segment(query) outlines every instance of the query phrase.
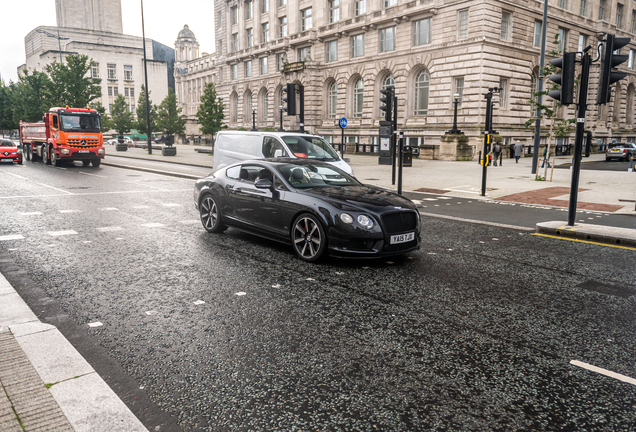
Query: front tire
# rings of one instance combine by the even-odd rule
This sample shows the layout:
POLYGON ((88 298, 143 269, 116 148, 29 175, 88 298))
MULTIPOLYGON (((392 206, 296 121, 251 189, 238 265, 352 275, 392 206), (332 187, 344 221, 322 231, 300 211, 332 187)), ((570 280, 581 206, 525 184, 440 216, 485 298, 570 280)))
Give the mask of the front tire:
POLYGON ((84 167, 88 167, 91 163, 91 161, 89 160, 83 160, 82 163, 84 167))
POLYGON ((199 207, 200 213, 200 219, 205 230, 211 233, 219 233, 228 228, 222 223, 221 210, 216 200, 212 195, 208 194, 202 200, 199 207))
POLYGON ((53 166, 57 167, 61 166, 61 161, 58 155, 56 155, 54 150, 52 147, 50 150, 50 162, 53 166))
POLYGON ((51 164, 50 157, 49 159, 48 147, 47 145, 43 145, 42 148, 42 160, 44 164, 49 165, 51 164))
POLYGON ((101 159, 93 159, 91 162, 93 166, 93 167, 97 168, 99 167, 101 163, 101 159))
POLYGON ((321 223, 316 217, 307 213, 297 217, 292 226, 291 238, 294 250, 299 258, 307 262, 315 262, 321 259, 326 251, 327 243, 326 235, 321 223))

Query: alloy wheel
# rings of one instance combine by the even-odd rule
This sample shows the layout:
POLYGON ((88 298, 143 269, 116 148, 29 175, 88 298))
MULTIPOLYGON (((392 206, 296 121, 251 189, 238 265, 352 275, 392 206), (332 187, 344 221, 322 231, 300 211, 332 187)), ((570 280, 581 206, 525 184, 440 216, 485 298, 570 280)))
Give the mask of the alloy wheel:
POLYGON ((294 229, 293 240, 296 251, 300 257, 306 260, 314 260, 322 251, 321 245, 323 240, 320 228, 315 220, 307 216, 297 219, 294 229))

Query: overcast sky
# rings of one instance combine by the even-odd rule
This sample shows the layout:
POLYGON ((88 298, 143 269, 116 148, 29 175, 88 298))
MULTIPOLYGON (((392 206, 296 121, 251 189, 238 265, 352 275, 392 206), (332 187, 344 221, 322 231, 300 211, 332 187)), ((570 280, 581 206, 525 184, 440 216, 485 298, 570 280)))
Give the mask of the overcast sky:
MULTIPOLYGON (((165 0, 145 0, 144 5, 145 31, 147 37, 173 48, 179 31, 187 24, 195 34, 200 45, 200 53, 214 51, 213 2, 202 0, 181 0, 176 2, 165 0)), ((6 85, 10 80, 17 81, 17 67, 25 62, 24 37, 39 25, 56 26, 55 0, 2 0, 0 27, 0 74, 6 85)), ((139 0, 122 0, 123 29, 125 34, 142 36, 141 21, 141 8, 139 0)))

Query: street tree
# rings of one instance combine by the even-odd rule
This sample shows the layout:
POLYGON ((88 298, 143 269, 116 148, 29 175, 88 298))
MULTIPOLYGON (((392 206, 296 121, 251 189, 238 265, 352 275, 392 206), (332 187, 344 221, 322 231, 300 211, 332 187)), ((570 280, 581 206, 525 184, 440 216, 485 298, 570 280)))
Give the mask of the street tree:
MULTIPOLYGON (((137 103, 137 119, 135 123, 135 129, 141 134, 147 134, 146 105, 146 99, 145 88, 142 84, 140 94, 137 103)), ((157 106, 149 99, 150 111, 150 125, 151 133, 157 131, 157 118, 158 120, 157 106)), ((150 98, 151 91, 149 91, 148 95, 150 98)))
POLYGON ((208 134, 214 137, 217 132, 227 127, 228 126, 223 124, 224 116, 223 110, 224 106, 222 98, 217 95, 214 83, 210 82, 205 86, 203 94, 200 100, 200 104, 196 116, 201 126, 201 134, 208 134))
POLYGON ((119 94, 114 101, 111 112, 110 128, 115 130, 120 135, 130 132, 134 122, 134 115, 128 110, 128 105, 123 94, 119 94))
POLYGON ((168 136, 183 134, 185 130, 186 119, 181 114, 181 109, 177 105, 176 96, 171 88, 168 88, 168 94, 161 103, 158 108, 158 129, 168 136))
POLYGON ((13 91, 11 87, 5 85, 4 81, 0 81, 0 130, 12 130, 18 128, 18 124, 15 120, 13 114, 13 91))
POLYGON ((87 73, 91 70, 92 60, 88 56, 79 54, 72 54, 67 56, 64 63, 53 62, 47 65, 45 69, 51 79, 48 85, 48 95, 51 106, 66 106, 84 108, 89 106, 102 95, 102 90, 100 86, 101 80, 96 78, 89 77, 87 73))
POLYGON ((34 122, 41 121, 43 116, 51 107, 48 96, 48 88, 50 81, 49 77, 43 72, 35 71, 29 72, 26 68, 20 73, 18 82, 10 84, 10 88, 12 93, 12 101, 13 121, 17 124, 20 120, 30 122, 34 122))
POLYGON ((100 122, 102 131, 105 132, 111 129, 112 129, 111 122, 110 118, 106 113, 105 107, 99 102, 96 102, 92 104, 91 108, 97 111, 100 115, 100 122))

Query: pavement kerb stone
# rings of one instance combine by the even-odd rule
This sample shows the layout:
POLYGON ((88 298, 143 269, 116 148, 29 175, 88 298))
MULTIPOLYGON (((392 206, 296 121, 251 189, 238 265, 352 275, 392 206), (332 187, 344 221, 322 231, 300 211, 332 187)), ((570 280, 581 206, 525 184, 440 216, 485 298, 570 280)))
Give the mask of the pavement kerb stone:
POLYGON ((590 224, 576 223, 573 227, 568 225, 566 221, 550 221, 540 223, 536 225, 536 231, 537 233, 596 242, 611 245, 636 247, 636 229, 610 227, 590 224))

